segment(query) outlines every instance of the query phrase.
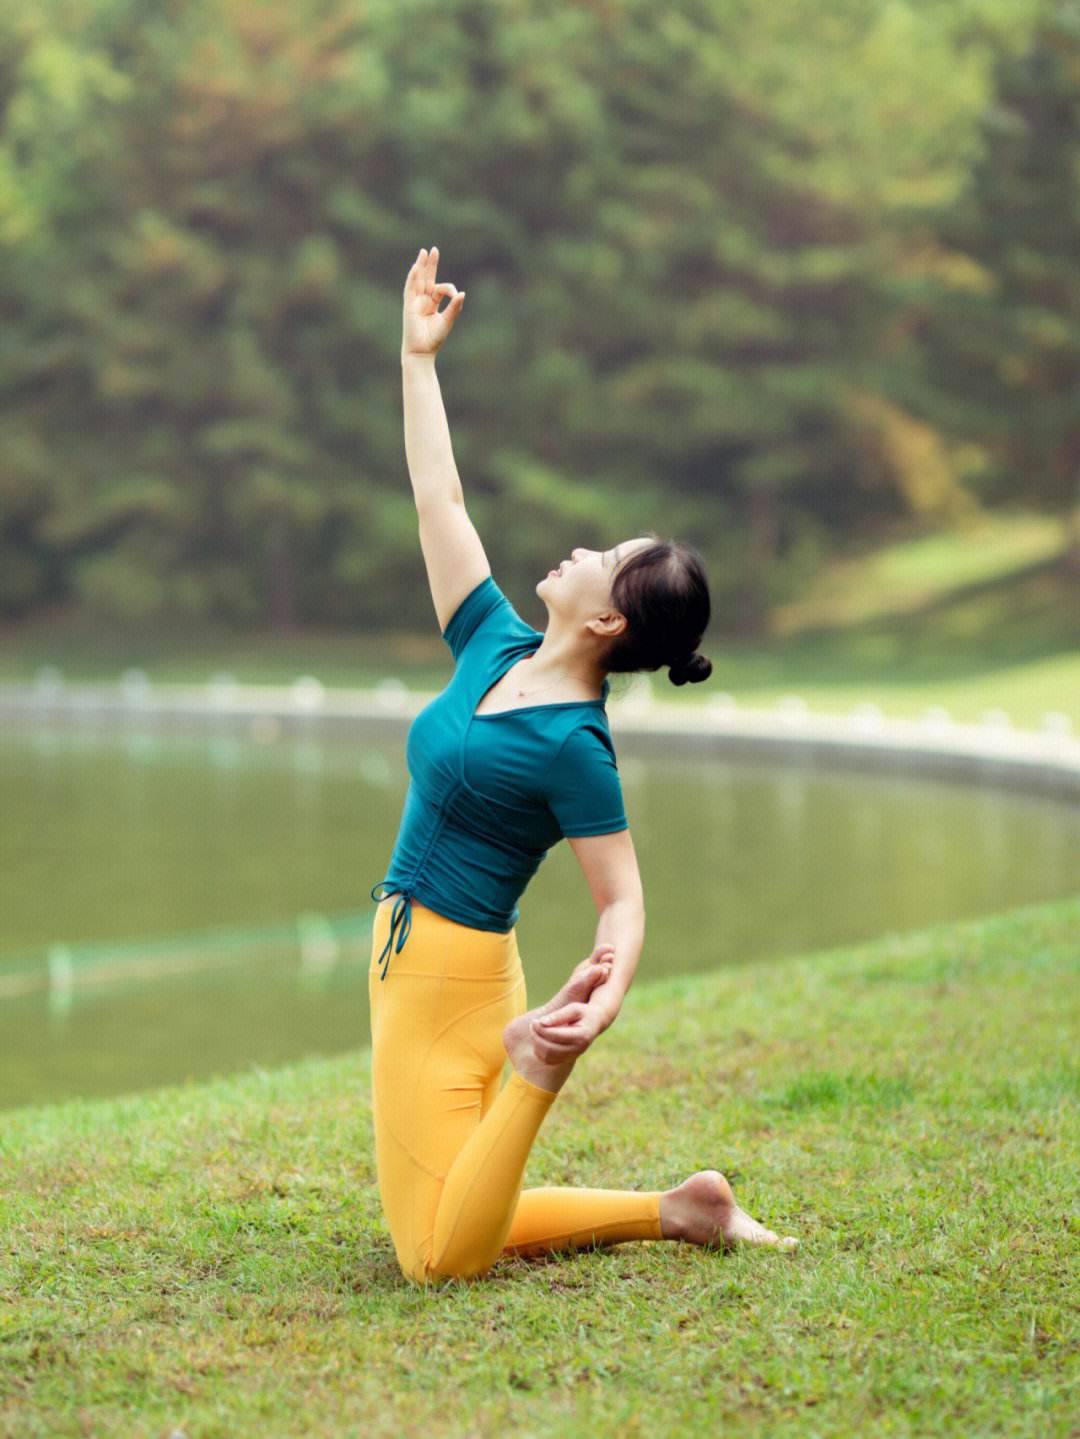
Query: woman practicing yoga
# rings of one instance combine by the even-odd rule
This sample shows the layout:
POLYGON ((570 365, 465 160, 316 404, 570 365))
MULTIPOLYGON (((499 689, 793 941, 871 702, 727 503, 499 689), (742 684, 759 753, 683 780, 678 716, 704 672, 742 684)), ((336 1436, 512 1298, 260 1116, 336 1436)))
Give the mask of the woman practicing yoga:
POLYGON ((369 976, 375 1152, 381 1200, 401 1270, 415 1282, 480 1275, 500 1257, 643 1239, 729 1246, 741 1241, 792 1247, 738 1208, 726 1179, 715 1170, 701 1171, 669 1191, 545 1187, 522 1190, 525 1165, 540 1125, 581 1054, 614 1020, 636 969, 644 937, 644 901, 605 710, 609 673, 669 668, 674 684, 705 679, 712 665, 694 650, 709 622, 709 593, 697 551, 653 534, 626 539, 604 552, 579 547, 536 585, 550 621, 544 633, 526 624, 497 585, 465 506, 433 362, 466 298, 451 283, 435 283, 439 251, 421 249, 405 280, 402 355, 406 455, 419 517, 419 535, 440 628, 456 664, 451 682, 410 724, 406 745, 410 782, 388 873, 370 892, 377 901, 369 976), (565 836, 572 844, 600 915, 593 949, 549 1003, 526 1012, 526 984, 516 938, 519 898, 550 847, 565 836), (499 1088, 507 1056, 513 1073, 499 1088))

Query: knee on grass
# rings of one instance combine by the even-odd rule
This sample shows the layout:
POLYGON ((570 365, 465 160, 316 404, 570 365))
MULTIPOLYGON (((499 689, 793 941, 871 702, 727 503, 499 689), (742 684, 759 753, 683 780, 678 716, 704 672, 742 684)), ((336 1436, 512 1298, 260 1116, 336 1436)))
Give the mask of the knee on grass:
POLYGON ((467 1281, 485 1276, 492 1267, 492 1263, 473 1264, 455 1263, 444 1260, 440 1265, 433 1264, 430 1258, 422 1258, 411 1264, 401 1263, 400 1267, 405 1277, 419 1286, 433 1286, 442 1287, 455 1281, 467 1281))

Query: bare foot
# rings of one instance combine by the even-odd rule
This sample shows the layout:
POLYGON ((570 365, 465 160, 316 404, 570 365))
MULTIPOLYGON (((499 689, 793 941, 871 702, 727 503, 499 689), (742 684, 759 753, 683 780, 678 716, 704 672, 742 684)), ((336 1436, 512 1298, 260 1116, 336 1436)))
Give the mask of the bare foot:
POLYGON ((666 1192, 661 1201, 661 1226, 663 1236, 709 1247, 733 1248, 740 1243, 760 1244, 790 1250, 797 1248, 798 1240, 791 1236, 782 1238, 753 1219, 738 1206, 730 1185, 724 1176, 714 1169, 695 1173, 675 1189, 666 1192))
POLYGON ((611 960, 599 955, 588 957, 577 966, 566 983, 548 1002, 521 1015, 508 1023, 503 1030, 503 1042, 513 1068, 527 1080, 540 1088, 557 1092, 569 1077, 577 1058, 555 1064, 546 1064, 537 1058, 534 1048, 533 1024, 536 1019, 567 1004, 587 1001, 592 991, 610 972, 611 960))

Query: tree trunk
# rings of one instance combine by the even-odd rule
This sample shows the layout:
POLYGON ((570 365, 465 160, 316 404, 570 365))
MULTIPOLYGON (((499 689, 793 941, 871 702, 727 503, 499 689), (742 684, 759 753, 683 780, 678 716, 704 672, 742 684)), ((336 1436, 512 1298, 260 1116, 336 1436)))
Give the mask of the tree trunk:
POLYGON ((747 541, 743 574, 735 623, 735 633, 745 637, 759 637, 766 633, 768 625, 768 611, 766 579, 776 561, 779 539, 779 507, 776 489, 770 484, 756 484, 747 493, 747 541))
POLYGON ((283 526, 276 530, 271 540, 269 550, 269 619, 271 628, 277 631, 287 631, 295 626, 295 592, 294 573, 287 528, 283 526))

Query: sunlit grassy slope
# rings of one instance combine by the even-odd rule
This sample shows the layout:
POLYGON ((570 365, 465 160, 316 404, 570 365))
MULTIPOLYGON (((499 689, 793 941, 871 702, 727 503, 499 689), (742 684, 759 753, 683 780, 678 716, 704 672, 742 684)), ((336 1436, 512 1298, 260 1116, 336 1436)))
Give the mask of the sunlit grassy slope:
POLYGON ((781 637, 817 626, 848 627, 926 610, 981 585, 992 586, 1028 572, 1061 554, 1064 534, 1060 520, 1050 516, 1022 512, 1014 515, 984 515, 950 532, 934 534, 863 550, 858 556, 835 560, 823 569, 806 592, 791 603, 776 608, 771 621, 774 635, 781 637))

